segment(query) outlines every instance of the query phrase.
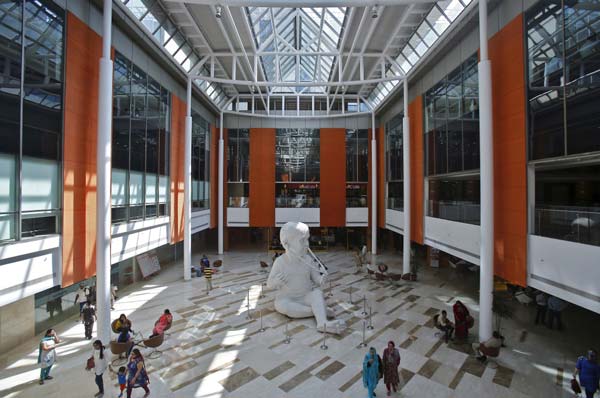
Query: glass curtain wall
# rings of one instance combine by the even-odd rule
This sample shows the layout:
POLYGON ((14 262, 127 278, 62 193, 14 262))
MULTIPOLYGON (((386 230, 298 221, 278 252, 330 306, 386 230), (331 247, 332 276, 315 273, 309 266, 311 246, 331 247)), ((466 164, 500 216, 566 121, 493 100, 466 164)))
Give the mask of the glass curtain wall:
POLYGON ((308 129, 304 128, 296 129, 276 129, 276 207, 319 207, 320 155, 320 131, 316 129, 308 129))
POLYGON ((368 137, 368 130, 364 129, 350 129, 346 131, 346 207, 367 207, 368 171, 368 150, 369 146, 368 137))
POLYGON ((192 211, 206 210, 210 208, 210 124, 197 113, 192 110, 192 194, 191 203, 192 211))
POLYGON ((403 113, 394 117, 387 123, 386 128, 385 154, 386 160, 387 205, 387 208, 397 210, 403 210, 403 201, 404 197, 403 192, 403 126, 402 122, 403 118, 403 113))
POLYGON ((526 14, 528 70, 528 115, 529 159, 535 166, 535 213, 532 233, 537 235, 595 245, 600 245, 600 201, 597 176, 600 169, 600 34, 600 9, 595 1, 573 0, 569 1, 544 1, 533 7, 526 14), (591 159, 587 166, 582 166, 577 158, 583 155, 591 159), (543 164, 545 159, 552 159, 557 163, 549 168, 543 164))
POLYGON ((52 2, 7 0, 0 3, 0 97, 0 242, 59 232, 60 203, 62 183, 61 173, 63 116, 64 12, 52 2))
POLYGON ((228 206, 242 208, 248 207, 249 201, 249 192, 250 188, 249 179, 249 129, 228 129, 228 136, 227 160, 228 192, 228 206))
POLYGON ((479 190, 475 191, 470 187, 479 186, 479 120, 477 54, 474 54, 433 87, 426 92, 424 104, 425 144, 425 172, 428 179, 428 198, 427 215, 466 223, 479 224, 479 190))
POLYGON ((170 93, 155 80, 121 54, 116 52, 114 66, 113 112, 112 170, 112 222, 118 223, 168 215, 169 188, 170 97, 170 93))

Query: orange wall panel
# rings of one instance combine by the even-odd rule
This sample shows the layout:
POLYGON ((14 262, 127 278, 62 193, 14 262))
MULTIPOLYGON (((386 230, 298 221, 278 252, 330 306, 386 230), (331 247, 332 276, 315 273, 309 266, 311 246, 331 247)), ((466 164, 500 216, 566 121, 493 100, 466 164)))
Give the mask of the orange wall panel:
POLYGON ((328 227, 345 227, 346 221, 346 129, 342 128, 324 128, 320 130, 320 225, 328 227))
POLYGON ((184 183, 185 129, 186 103, 177 96, 173 94, 171 104, 171 138, 170 161, 170 174, 171 180, 170 185, 171 203, 170 207, 171 241, 172 244, 182 241, 184 237, 184 183))
POLYGON ((275 129, 263 128, 252 128, 250 131, 250 168, 249 173, 250 187, 249 210, 249 223, 251 227, 268 227, 275 226, 275 129))
POLYGON ((526 115, 526 104, 525 99, 526 91, 525 73, 523 16, 519 15, 491 38, 489 42, 489 54, 492 65, 492 94, 494 122, 494 219, 495 251, 494 266, 495 274, 512 283, 525 286, 527 281, 527 192, 526 115))
POLYGON ((410 141, 411 195, 411 240, 422 245, 424 242, 424 160, 423 99, 420 94, 408 105, 408 112, 410 120, 410 141))
POLYGON ((62 228, 62 286, 68 286, 95 275, 96 267, 96 173, 97 125, 99 69, 99 60, 102 54, 102 46, 101 37, 70 12, 67 12, 67 26, 65 72, 63 176, 64 190, 62 202, 63 211, 62 228))

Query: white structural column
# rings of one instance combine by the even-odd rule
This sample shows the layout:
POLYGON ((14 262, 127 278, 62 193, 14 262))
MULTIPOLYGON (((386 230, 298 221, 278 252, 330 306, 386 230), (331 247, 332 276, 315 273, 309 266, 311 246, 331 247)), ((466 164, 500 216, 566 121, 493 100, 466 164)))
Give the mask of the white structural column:
POLYGON ((377 148, 375 120, 375 113, 372 112, 371 158, 371 252, 373 255, 377 254, 377 148))
POLYGON ((103 344, 109 344, 111 335, 110 324, 110 307, 111 231, 111 160, 112 118, 113 64, 111 60, 112 0, 104 0, 103 11, 103 30, 102 57, 99 64, 100 68, 98 109, 97 144, 97 198, 96 253, 97 335, 103 344))
POLYGON ((223 112, 220 113, 219 132, 218 155, 218 218, 217 222, 218 226, 218 254, 223 254, 224 250, 224 222, 225 224, 224 215, 224 186, 223 182, 224 178, 224 150, 223 127, 223 112))
POLYGON ((186 105, 185 133, 184 156, 184 259, 183 263, 184 269, 184 280, 191 280, 191 259, 192 255, 191 238, 191 164, 192 130, 192 113, 191 109, 192 95, 192 79, 188 78, 187 86, 186 105))
POLYGON ((411 265, 410 263, 411 257, 411 185, 410 152, 410 122, 408 114, 408 82, 405 77, 403 84, 404 88, 403 99, 404 103, 403 132, 403 202, 404 224, 403 247, 403 274, 407 274, 411 272, 411 265))
POLYGON ((481 233, 480 262, 480 292, 479 303, 480 307, 479 322, 479 341, 484 341, 490 338, 492 334, 492 313, 494 266, 494 213, 493 180, 494 176, 493 137, 492 93, 491 72, 491 63, 488 57, 487 19, 487 0, 479 0, 480 57, 480 61, 478 65, 479 95, 480 163, 480 191, 481 203, 480 207, 481 217, 480 227, 481 233))

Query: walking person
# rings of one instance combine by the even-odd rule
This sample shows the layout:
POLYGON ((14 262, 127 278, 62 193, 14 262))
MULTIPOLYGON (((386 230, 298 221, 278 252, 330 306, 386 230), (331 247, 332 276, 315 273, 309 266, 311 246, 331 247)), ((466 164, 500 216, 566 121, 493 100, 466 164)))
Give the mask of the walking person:
POLYGON ((562 312, 567 306, 566 302, 554 296, 550 296, 548 299, 548 322, 547 326, 552 330, 554 326, 554 321, 556 318, 557 327, 559 331, 563 329, 562 319, 562 312))
POLYGON ((386 386, 387 390, 387 395, 390 396, 391 395, 391 391, 393 388, 393 392, 397 392, 399 384, 399 375, 398 368, 400 364, 401 357, 399 351, 396 347, 395 349, 395 344, 393 341, 389 341, 387 347, 384 351, 383 356, 383 374, 384 382, 386 386))
POLYGON ((144 360, 138 348, 132 350, 130 360, 127 366, 128 371, 127 384, 127 398, 131 398, 132 389, 140 387, 144 389, 145 393, 144 397, 149 396, 150 392, 148 387, 149 381, 147 373, 145 367, 144 360))
POLYGON ((79 304, 79 312, 80 316, 79 318, 79 322, 82 322, 82 309, 86 302, 90 292, 88 288, 84 287, 84 285, 83 284, 79 284, 79 288, 76 293, 74 304, 79 304))
POLYGON ((88 300, 84 305, 82 309, 82 314, 85 331, 85 338, 91 341, 92 337, 93 326, 96 319, 96 314, 95 309, 90 300, 88 300))
POLYGON ((97 397, 102 397, 104 393, 103 374, 108 368, 108 364, 102 343, 100 340, 95 340, 93 344, 93 348, 92 355, 89 359, 93 359, 93 367, 95 375, 95 382, 99 390, 94 396, 97 397))
POLYGON ((213 270, 210 265, 210 263, 205 263, 204 266, 203 272, 206 282, 207 295, 209 294, 212 289, 212 280, 213 270))
POLYGON ((365 357, 363 361, 363 370, 362 374, 363 382, 364 387, 368 390, 368 398, 375 398, 375 390, 379 380, 381 378, 382 366, 381 360, 379 356, 376 352, 375 348, 371 347, 365 357))
POLYGON ((56 360, 56 354, 55 350, 56 346, 60 341, 54 329, 48 329, 39 344, 38 361, 41 367, 39 384, 44 384, 45 380, 51 380, 50 371, 56 360))
POLYGON ((578 359, 573 377, 574 379, 579 376, 580 385, 584 390, 586 394, 586 398, 593 398, 595 393, 599 389, 600 379, 600 366, 598 363, 598 353, 594 350, 589 350, 586 357, 583 356, 578 359))
POLYGON ((544 292, 540 292, 535 296, 536 303, 536 307, 537 311, 536 312, 535 323, 536 325, 540 323, 545 324, 546 322, 546 316, 548 301, 548 297, 544 292))

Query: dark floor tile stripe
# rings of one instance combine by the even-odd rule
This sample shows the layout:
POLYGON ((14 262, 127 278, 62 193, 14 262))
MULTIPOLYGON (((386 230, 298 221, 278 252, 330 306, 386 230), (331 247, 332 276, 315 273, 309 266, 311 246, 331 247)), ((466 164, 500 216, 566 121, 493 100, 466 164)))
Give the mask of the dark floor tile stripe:
POLYGON ((466 372, 463 370, 459 370, 452 380, 449 385, 449 389, 450 388, 454 390, 459 384, 463 377, 466 372))
POLYGON ((440 367, 441 363, 432 359, 428 359, 427 361, 421 368, 417 373, 418 374, 428 379, 430 379, 437 370, 440 367))
POLYGON ((223 364, 199 375, 193 377, 178 384, 171 387, 171 391, 176 391, 196 382, 201 380, 206 376, 221 370, 229 368, 239 361, 239 357, 233 360, 223 364))
POLYGON ((295 366, 296 365, 289 361, 287 361, 283 363, 272 369, 263 375, 266 379, 270 381, 271 380, 277 377, 295 366))
POLYGON ((315 375, 322 380, 326 380, 333 375, 345 367, 346 366, 342 363, 336 360, 320 371, 315 375))
POLYGON ((312 377, 312 375, 310 372, 329 360, 331 357, 326 356, 309 367, 298 373, 290 379, 279 386, 280 389, 287 393, 305 381, 312 377))
POLYGON ((257 378, 259 375, 255 370, 249 367, 247 367, 229 376, 225 379, 219 382, 228 392, 232 392, 251 381, 257 378))
POLYGON ((437 341, 433 346, 425 355, 425 357, 430 358, 438 349, 442 344, 442 343, 441 339, 440 341, 437 341))
POLYGON ((350 379, 348 381, 338 388, 340 390, 338 391, 344 392, 354 385, 356 382, 362 378, 362 371, 361 371, 356 374, 350 379))
POLYGON ((492 381, 496 384, 501 385, 509 389, 514 375, 514 370, 507 368, 503 366, 498 366, 496 373, 492 381))
POLYGON ((556 379, 556 385, 561 386, 563 385, 564 375, 564 369, 562 368, 557 368, 556 379))

